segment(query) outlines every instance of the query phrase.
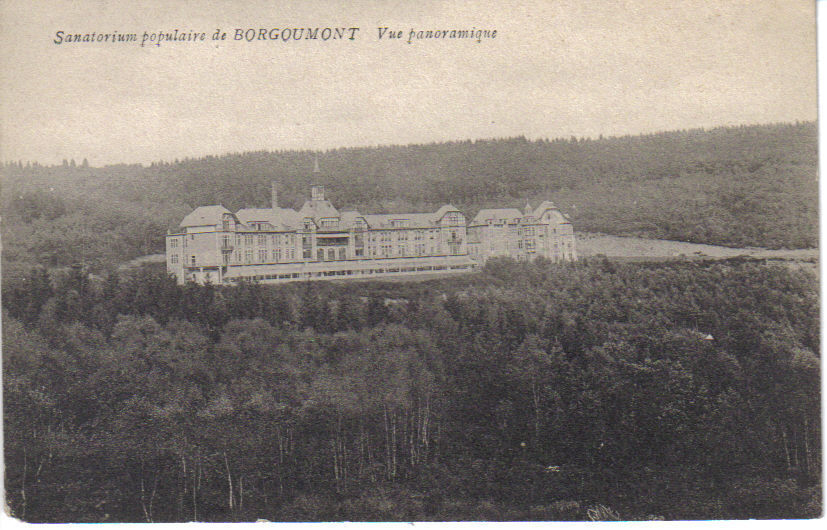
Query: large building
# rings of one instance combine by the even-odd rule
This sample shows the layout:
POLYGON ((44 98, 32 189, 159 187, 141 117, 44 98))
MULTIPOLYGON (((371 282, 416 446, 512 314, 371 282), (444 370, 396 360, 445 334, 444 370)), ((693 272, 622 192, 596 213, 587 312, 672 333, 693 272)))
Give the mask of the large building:
POLYGON ((569 221, 549 201, 522 214, 516 209, 482 210, 469 226, 462 211, 448 204, 431 213, 391 214, 362 214, 357 211, 338 211, 325 196, 323 186, 312 186, 310 199, 298 210, 278 207, 277 186, 273 184, 270 208, 245 208, 234 213, 220 205, 198 207, 183 219, 178 230, 166 235, 167 270, 182 284, 188 281, 218 284, 249 280, 272 282, 318 279, 336 279, 470 271, 492 256, 510 256, 516 259, 528 259, 540 255, 559 260, 575 260, 573 233, 569 221))
POLYGON ((478 261, 484 261, 490 257, 501 256, 508 257, 518 260, 530 260, 540 256, 555 261, 573 261, 577 259, 573 228, 568 218, 549 201, 543 201, 534 209, 527 203, 523 212, 515 208, 483 209, 476 215, 467 228, 469 237, 468 246, 470 256, 478 261))

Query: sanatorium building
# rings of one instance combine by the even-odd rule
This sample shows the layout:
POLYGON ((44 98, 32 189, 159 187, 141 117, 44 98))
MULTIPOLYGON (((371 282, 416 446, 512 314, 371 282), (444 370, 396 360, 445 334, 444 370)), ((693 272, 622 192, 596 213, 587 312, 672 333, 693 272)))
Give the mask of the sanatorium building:
POLYGON ((338 211, 325 196, 323 186, 311 186, 311 196, 298 211, 278 206, 277 185, 273 183, 270 208, 245 208, 234 213, 219 205, 198 207, 183 219, 178 229, 166 235, 166 268, 182 284, 186 282, 225 284, 241 281, 279 282, 313 279, 338 279, 472 271, 490 257, 507 256, 520 261, 542 256, 555 261, 576 260, 573 229, 569 219, 547 200, 532 209, 528 204, 523 212, 515 208, 482 209, 469 224, 462 211, 448 204, 431 213, 385 214, 362 214, 357 211, 338 211))

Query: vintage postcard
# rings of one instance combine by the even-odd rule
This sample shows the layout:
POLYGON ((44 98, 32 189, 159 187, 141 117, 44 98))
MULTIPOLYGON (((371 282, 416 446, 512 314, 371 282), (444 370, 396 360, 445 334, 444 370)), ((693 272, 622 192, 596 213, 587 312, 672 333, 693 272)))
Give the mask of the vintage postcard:
POLYGON ((0 4, 0 203, 2 207, 2 354, 5 521, 40 523, 201 522, 658 521, 820 518, 823 513, 816 17, 813 1, 473 1, 118 1, 34 2, 2 0, 0 4))

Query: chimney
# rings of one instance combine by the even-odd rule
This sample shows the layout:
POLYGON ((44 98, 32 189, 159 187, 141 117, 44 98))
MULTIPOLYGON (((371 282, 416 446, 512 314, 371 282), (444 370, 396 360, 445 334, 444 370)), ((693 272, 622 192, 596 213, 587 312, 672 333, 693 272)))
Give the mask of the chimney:
POLYGON ((278 209, 278 188, 277 184, 274 180, 271 184, 271 207, 274 211, 278 209))

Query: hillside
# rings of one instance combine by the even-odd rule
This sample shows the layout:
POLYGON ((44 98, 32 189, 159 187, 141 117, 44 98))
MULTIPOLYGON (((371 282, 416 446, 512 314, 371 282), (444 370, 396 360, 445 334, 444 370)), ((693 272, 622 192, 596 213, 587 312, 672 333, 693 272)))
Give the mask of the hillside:
POLYGON ((36 263, 59 266, 82 261, 94 268, 110 267, 121 261, 163 250, 163 234, 196 205, 220 203, 232 209, 269 203, 269 182, 278 181, 283 206, 300 206, 313 179, 325 185, 336 206, 378 212, 434 209, 447 201, 472 214, 485 205, 522 206, 527 202, 550 197, 571 217, 577 230, 734 246, 758 246, 772 248, 804 248, 817 246, 817 124, 796 123, 666 132, 647 135, 592 139, 563 139, 528 141, 524 138, 467 141, 422 145, 338 149, 320 153, 305 151, 252 152, 140 165, 117 165, 98 168, 72 161, 56 167, 15 161, 2 167, 4 266, 13 271, 36 263), (322 174, 312 176, 313 158, 318 155, 322 174))

